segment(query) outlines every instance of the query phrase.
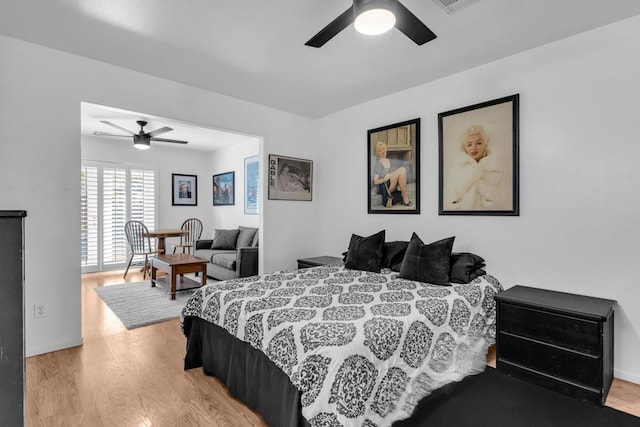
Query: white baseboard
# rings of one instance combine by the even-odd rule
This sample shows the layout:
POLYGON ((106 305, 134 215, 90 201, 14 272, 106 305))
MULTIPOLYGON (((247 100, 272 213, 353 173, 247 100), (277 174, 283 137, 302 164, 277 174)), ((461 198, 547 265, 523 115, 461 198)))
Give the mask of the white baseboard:
POLYGON ((622 371, 618 369, 614 369, 614 377, 636 384, 640 385, 640 375, 633 374, 628 372, 622 371))
POLYGON ((46 346, 31 348, 26 351, 26 357, 30 357, 39 355, 51 352, 65 349, 69 348, 83 345, 83 339, 81 336, 79 339, 66 342, 61 342, 53 344, 46 346))

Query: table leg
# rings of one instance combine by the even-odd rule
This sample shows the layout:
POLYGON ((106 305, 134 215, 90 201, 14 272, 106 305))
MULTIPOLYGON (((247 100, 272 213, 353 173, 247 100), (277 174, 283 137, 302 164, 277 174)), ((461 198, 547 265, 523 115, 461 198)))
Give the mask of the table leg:
POLYGON ((158 237, 158 242, 157 249, 159 254, 161 255, 165 253, 165 238, 163 237, 158 237))
POLYGON ((206 271, 206 264, 203 264, 202 267, 202 274, 201 285, 204 286, 206 285, 206 280, 207 276, 206 271))
POLYGON ((151 287, 155 287, 156 285, 156 278, 157 268, 158 267, 154 266, 153 259, 151 259, 151 287))
POLYGON ((174 268, 172 266, 170 274, 171 280, 171 295, 170 299, 175 301, 176 295, 176 272, 174 268))

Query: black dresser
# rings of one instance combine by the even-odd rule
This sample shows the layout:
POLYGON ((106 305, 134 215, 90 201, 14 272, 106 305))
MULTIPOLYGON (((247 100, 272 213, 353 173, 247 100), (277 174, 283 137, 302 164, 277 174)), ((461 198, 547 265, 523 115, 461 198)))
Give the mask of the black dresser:
POLYGON ((616 301, 522 286, 516 286, 496 295, 497 309, 497 368, 502 371, 556 391, 604 406, 613 378, 614 308, 616 301))
POLYGON ((24 219, 26 215, 25 211, 0 211, 0 426, 24 426, 24 327, 23 323, 24 315, 23 311, 24 303, 23 281, 24 219))

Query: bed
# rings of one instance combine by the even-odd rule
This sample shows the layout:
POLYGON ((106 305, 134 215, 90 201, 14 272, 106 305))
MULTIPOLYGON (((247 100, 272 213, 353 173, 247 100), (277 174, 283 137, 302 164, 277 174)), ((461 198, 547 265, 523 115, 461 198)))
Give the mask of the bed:
POLYGON ((202 367, 205 373, 220 378, 232 394, 260 413, 269 425, 278 427, 311 426, 388 426, 398 420, 409 418, 419 401, 441 386, 485 370, 487 348, 495 341, 495 294, 503 289, 499 281, 489 274, 477 277, 469 283, 441 286, 399 278, 396 272, 379 273, 348 269, 340 265, 301 269, 213 283, 197 290, 186 303, 181 316, 181 325, 187 340, 185 369, 202 367))

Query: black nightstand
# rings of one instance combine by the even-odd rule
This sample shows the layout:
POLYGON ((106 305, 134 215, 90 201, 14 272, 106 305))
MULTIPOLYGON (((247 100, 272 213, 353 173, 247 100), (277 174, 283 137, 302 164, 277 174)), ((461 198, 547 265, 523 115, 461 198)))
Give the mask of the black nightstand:
POLYGON ((298 269, 308 268, 313 267, 333 264, 342 263, 342 258, 330 256, 320 256, 318 257, 306 258, 297 260, 298 264, 298 269))
POLYGON ((521 286, 515 286, 494 296, 497 303, 497 344, 496 365, 499 370, 565 394, 604 406, 613 378, 614 320, 614 307, 617 301, 521 286))

